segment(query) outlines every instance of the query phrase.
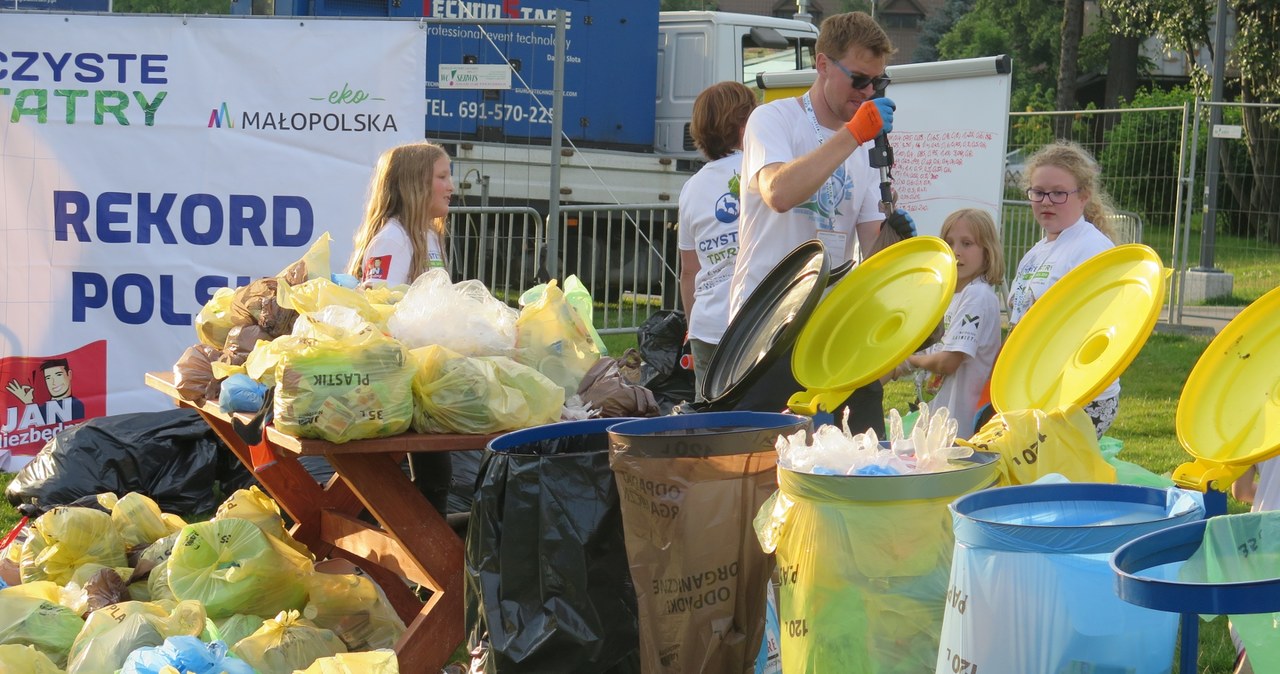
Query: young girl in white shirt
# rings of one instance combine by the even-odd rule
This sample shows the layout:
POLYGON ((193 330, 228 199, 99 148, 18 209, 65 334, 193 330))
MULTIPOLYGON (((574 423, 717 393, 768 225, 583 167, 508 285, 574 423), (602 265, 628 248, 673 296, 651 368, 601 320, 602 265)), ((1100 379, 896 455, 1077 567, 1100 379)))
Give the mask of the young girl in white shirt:
MULTIPOLYGON (((379 281, 390 285, 411 284, 418 276, 432 268, 445 266, 444 247, 445 222, 453 190, 450 159, 442 147, 430 142, 415 142, 391 148, 380 156, 371 181, 364 219, 354 237, 354 251, 348 265, 348 273, 364 282, 379 281)), ((446 513, 452 470, 449 452, 413 452, 409 456, 416 487, 442 515, 446 513)))
POLYGON ((430 268, 445 267, 445 222, 453 190, 450 159, 442 147, 431 142, 415 142, 391 148, 380 156, 371 180, 364 218, 354 238, 354 250, 348 266, 348 273, 363 281, 383 281, 390 285, 409 284, 430 268))
MULTIPOLYGON (((1039 297, 1068 272, 1098 253, 1114 247, 1113 235, 1106 217, 1112 212, 1107 195, 1102 189, 1099 167, 1091 155, 1077 143, 1059 140, 1040 149, 1028 161, 1028 188, 1026 193, 1034 215, 1046 234, 1023 257, 1011 282, 1009 298, 1009 322, 1013 328, 1039 297)), ((1106 432, 1117 416, 1120 385, 1117 379, 1083 409, 1093 421, 1098 438, 1106 432)))
POLYGON ((925 350, 910 356, 895 374, 899 376, 909 370, 923 370, 917 375, 923 379, 922 392, 933 408, 946 407, 958 423, 958 438, 967 439, 975 430, 975 420, 984 386, 989 379, 1001 342, 1000 305, 994 289, 1002 283, 1004 272, 1002 249, 993 219, 986 211, 968 208, 953 212, 944 221, 940 234, 954 252, 957 262, 957 279, 955 292, 943 319, 944 333, 942 339, 925 350))

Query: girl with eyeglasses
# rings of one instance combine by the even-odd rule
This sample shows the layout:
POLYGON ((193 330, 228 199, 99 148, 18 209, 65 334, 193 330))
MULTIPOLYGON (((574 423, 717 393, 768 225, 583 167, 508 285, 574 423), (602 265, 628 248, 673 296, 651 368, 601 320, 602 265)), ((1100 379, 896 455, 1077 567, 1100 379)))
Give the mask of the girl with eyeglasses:
MULTIPOLYGON (((1074 142, 1057 141, 1036 152, 1028 161, 1026 174, 1029 178, 1026 193, 1036 220, 1046 235, 1024 255, 1012 280, 1009 296, 1009 320, 1011 327, 1018 323, 1038 298, 1068 272, 1096 254, 1115 246, 1107 217, 1113 212, 1109 198, 1102 189, 1097 161, 1083 148, 1074 142)), ((1117 412, 1120 387, 1118 379, 1084 409, 1094 423, 1098 437, 1102 436, 1114 421, 1117 412)))

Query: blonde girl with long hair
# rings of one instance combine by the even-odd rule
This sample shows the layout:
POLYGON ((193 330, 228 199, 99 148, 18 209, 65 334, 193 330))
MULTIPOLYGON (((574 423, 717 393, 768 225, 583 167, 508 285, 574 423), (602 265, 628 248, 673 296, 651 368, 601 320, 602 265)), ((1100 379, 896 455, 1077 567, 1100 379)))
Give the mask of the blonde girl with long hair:
POLYGON ((392 285, 412 283, 418 276, 432 268, 445 268, 445 222, 453 191, 450 160, 442 146, 429 142, 415 142, 391 148, 380 156, 370 183, 364 218, 354 238, 354 248, 347 272, 364 282, 382 281, 392 285))
POLYGON ((943 318, 943 336, 939 342, 911 356, 894 374, 898 376, 915 370, 921 391, 933 407, 946 407, 958 423, 958 437, 966 439, 974 433, 976 416, 1001 345, 1001 307, 995 291, 1003 282, 1004 266, 1001 242, 992 216, 982 209, 964 208, 947 215, 942 225, 941 236, 953 250, 957 263, 957 279, 955 292, 943 318))

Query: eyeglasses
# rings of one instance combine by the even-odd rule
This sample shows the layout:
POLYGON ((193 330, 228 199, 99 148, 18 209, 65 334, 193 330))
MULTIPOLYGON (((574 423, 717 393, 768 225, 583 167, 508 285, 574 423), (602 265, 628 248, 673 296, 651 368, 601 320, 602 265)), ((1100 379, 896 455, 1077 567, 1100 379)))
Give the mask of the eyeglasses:
POLYGON ((828 60, 833 64, 844 74, 850 78, 851 86, 855 89, 862 89, 871 84, 875 93, 883 93, 891 83, 891 78, 882 75, 875 77, 855 74, 834 58, 828 56, 828 60))
POLYGON ((1065 203, 1070 195, 1080 192, 1080 189, 1068 191, 1044 191, 1036 189, 1028 189, 1026 192, 1027 199, 1036 203, 1042 203, 1047 196, 1051 204, 1060 205, 1065 203))

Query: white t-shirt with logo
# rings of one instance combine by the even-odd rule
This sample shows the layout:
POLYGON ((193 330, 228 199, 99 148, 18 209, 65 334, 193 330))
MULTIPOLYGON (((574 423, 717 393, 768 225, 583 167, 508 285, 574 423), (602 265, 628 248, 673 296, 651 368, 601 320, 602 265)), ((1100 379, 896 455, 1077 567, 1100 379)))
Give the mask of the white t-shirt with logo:
MULTIPOLYGON (((409 277, 413 254, 413 244, 404 226, 395 218, 388 220, 384 226, 371 240, 364 254, 361 281, 381 280, 390 285, 410 284, 414 279, 409 277)), ((433 233, 428 238, 428 254, 431 268, 444 268, 444 261, 439 237, 433 233)))
MULTIPOLYGON (((1019 322, 1033 304, 1055 283, 1071 270, 1097 254, 1114 247, 1114 243, 1095 227, 1081 217, 1077 222, 1062 231, 1053 242, 1044 237, 1024 255, 1017 268, 1009 293, 1009 320, 1011 327, 1019 322)), ((1098 401, 1117 397, 1121 391, 1118 379, 1098 396, 1098 401)))
POLYGON ((739 199, 736 184, 732 189, 730 184, 740 173, 742 154, 736 152, 708 163, 686 182, 682 189, 679 201, 679 246, 681 250, 696 251, 700 265, 694 281, 694 306, 689 321, 689 337, 717 345, 726 328, 729 318, 729 289, 738 250, 739 199))
POLYGON ((927 393, 933 393, 930 408, 946 407, 958 423, 958 438, 967 439, 974 433, 974 420, 983 389, 990 376, 1001 345, 1000 304, 993 288, 983 278, 975 278, 953 296, 944 317, 944 335, 940 342, 929 347, 925 353, 945 351, 962 353, 967 356, 955 372, 946 377, 925 371, 926 382, 924 387, 927 393))
POLYGON ((852 153, 812 198, 784 213, 776 213, 766 205, 754 180, 761 169, 771 164, 789 162, 819 148, 819 133, 823 143, 837 132, 820 126, 815 130, 815 123, 798 99, 790 98, 771 102, 754 109, 745 128, 741 182, 742 197, 738 256, 731 287, 731 316, 736 313, 765 276, 787 253, 809 240, 818 239, 827 244, 829 264, 834 267, 848 260, 862 258, 855 227, 859 222, 883 221, 884 215, 879 210, 878 172, 870 166, 866 144, 852 153), (833 250, 833 242, 841 242, 842 250, 833 250))

